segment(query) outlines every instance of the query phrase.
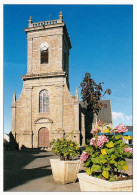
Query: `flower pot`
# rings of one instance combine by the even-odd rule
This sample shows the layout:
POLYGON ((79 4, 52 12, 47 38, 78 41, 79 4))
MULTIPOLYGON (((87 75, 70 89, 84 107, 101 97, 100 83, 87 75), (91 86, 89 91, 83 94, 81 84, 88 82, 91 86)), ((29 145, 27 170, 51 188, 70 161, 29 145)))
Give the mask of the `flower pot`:
POLYGON ((79 173, 78 176, 80 187, 81 191, 101 191, 99 192, 108 191, 127 191, 132 192, 132 180, 115 181, 112 182, 108 181, 93 177, 94 176, 90 176, 85 173, 79 173))
POLYGON ((50 159, 50 160, 52 171, 54 181, 60 183, 64 184, 74 182, 76 181, 78 172, 79 172, 80 164, 81 163, 80 160, 63 161, 62 161, 59 159, 50 159))

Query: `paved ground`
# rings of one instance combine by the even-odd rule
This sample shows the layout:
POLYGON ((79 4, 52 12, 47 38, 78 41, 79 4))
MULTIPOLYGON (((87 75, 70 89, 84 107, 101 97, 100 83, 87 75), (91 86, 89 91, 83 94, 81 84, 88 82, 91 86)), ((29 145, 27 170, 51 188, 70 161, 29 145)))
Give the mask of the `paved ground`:
POLYGON ((62 191, 67 192, 71 191, 74 192, 79 192, 80 190, 78 180, 76 183, 66 184, 66 185, 55 183, 52 176, 52 173, 49 159, 52 158, 58 158, 57 156, 53 155, 53 153, 52 152, 40 151, 5 151, 4 154, 4 191, 17 192, 42 192, 46 191, 51 192, 55 192, 62 191))
MULTIPOLYGON (((79 192, 80 190, 78 181, 75 182, 77 183, 66 184, 66 185, 55 183, 52 176, 52 173, 49 159, 52 158, 59 158, 56 156, 52 154, 54 153, 50 152, 43 151, 39 151, 33 150, 35 151, 4 151, 4 191, 15 192, 68 192, 79 192)), ((128 173, 132 174, 132 161, 128 159, 129 169, 128 173)))

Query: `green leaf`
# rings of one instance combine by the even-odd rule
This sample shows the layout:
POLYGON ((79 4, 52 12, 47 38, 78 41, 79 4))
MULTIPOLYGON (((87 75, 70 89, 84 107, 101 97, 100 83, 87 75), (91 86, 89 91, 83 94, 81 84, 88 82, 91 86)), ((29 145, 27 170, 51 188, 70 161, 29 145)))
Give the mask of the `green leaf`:
POLYGON ((110 167, 103 166, 103 170, 105 171, 109 171, 110 169, 110 167))
POLYGON ((101 171, 101 166, 100 165, 96 165, 94 164, 91 168, 91 169, 93 172, 100 171, 101 171))
POLYGON ((93 163, 98 164, 100 164, 100 160, 99 157, 95 157, 97 158, 93 158, 91 159, 93 163))
POLYGON ((117 149, 120 154, 124 152, 122 147, 117 147, 117 149))
POLYGON ((107 149, 107 153, 110 154, 114 153, 115 152, 115 148, 109 148, 111 149, 107 149))
POLYGON ((102 174, 107 180, 109 176, 109 172, 107 171, 103 171, 102 174))
POLYGON ((88 168, 86 168, 86 173, 89 175, 93 174, 92 173, 92 171, 90 167, 88 168))
POLYGON ((117 157, 121 157, 121 156, 117 150, 115 150, 115 154, 117 157))
POLYGON ((91 161, 88 161, 84 163, 84 166, 87 167, 91 164, 91 161))
POLYGON ((121 171, 122 170, 123 170, 121 165, 119 165, 118 164, 117 169, 121 171))
POLYGON ((118 162, 118 164, 117 168, 120 170, 128 170, 128 166, 126 161, 124 160, 122 160, 118 162))
POLYGON ((124 143, 124 148, 129 148, 129 145, 125 144, 124 143))
POLYGON ((129 152, 125 152, 124 154, 127 158, 131 156, 131 153, 129 152))
POLYGON ((93 159, 96 155, 94 154, 92 155, 93 159))
POLYGON ((122 160, 117 163, 122 166, 126 164, 127 164, 125 160, 122 160))
POLYGON ((111 141, 107 144, 105 145, 109 148, 110 148, 114 147, 114 143, 111 141))
MULTIPOLYGON (((107 159, 108 155, 106 155, 100 154, 99 158, 101 159, 99 160, 103 159, 107 159)), ((108 150, 107 148, 106 150, 108 150)))
POLYGON ((117 162, 114 160, 110 160, 109 163, 111 164, 115 164, 113 165, 117 166, 117 162))
POLYGON ((89 152, 87 153, 92 152, 92 150, 91 146, 86 146, 86 152, 89 152))
POLYGON ((116 145, 117 145, 123 142, 123 140, 121 139, 117 141, 113 144, 116 145))
POLYGON ((125 143, 124 145, 124 142, 121 142, 120 145, 120 147, 124 147, 125 143))
POLYGON ((102 159, 100 162, 103 164, 107 163, 107 160, 106 159, 102 159))
POLYGON ((122 136, 120 133, 119 135, 115 135, 115 139, 117 140, 123 137, 122 136))
POLYGON ((111 156, 112 160, 113 159, 117 158, 117 156, 113 154, 111 156))
POLYGON ((99 157, 100 163, 101 163, 105 164, 107 161, 107 155, 105 155, 101 154, 99 157))
POLYGON ((117 181, 118 177, 117 175, 113 175, 112 177, 111 175, 109 181, 117 181))

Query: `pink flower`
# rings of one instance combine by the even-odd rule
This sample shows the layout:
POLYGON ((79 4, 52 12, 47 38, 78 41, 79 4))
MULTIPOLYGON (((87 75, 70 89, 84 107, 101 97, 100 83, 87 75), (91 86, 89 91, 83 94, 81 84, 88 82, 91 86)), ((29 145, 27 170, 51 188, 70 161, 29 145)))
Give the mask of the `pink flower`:
POLYGON ((103 125, 103 122, 99 120, 97 123, 98 127, 99 126, 103 125))
POLYGON ((124 133, 128 131, 127 127, 121 123, 122 124, 120 124, 114 129, 114 133, 124 133))
POLYGON ((93 129, 92 129, 91 133, 94 134, 99 132, 101 130, 99 128, 95 128, 93 129))
POLYGON ((108 139, 105 135, 101 135, 97 137, 97 146, 99 147, 103 147, 104 145, 104 143, 108 143, 109 140, 108 139))
POLYGON ((95 139, 96 138, 91 138, 90 143, 90 145, 96 146, 95 139))
POLYGON ((129 147, 130 148, 124 148, 125 153, 126 152, 131 152, 129 153, 133 154, 133 149, 129 147))
POLYGON ((92 138, 90 141, 90 145, 96 146, 97 145, 99 147, 103 147, 104 145, 104 143, 108 143, 108 141, 109 141, 105 135, 101 135, 97 137, 97 140, 94 139, 96 138, 92 138))
POLYGON ((80 160, 84 162, 85 161, 86 161, 89 155, 88 153, 84 151, 80 157, 80 160))

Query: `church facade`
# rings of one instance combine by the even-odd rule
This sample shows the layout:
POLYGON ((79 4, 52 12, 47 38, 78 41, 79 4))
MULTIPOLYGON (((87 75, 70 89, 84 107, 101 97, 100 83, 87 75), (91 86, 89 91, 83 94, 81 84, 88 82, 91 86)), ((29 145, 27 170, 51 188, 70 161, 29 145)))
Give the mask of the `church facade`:
POLYGON ((57 20, 56 20, 33 23, 31 16, 29 19, 29 26, 25 30, 27 37, 27 71, 26 75, 22 76, 23 84, 23 88, 21 94, 16 101, 16 96, 14 93, 13 97, 11 109, 12 109, 11 120, 11 131, 20 147, 24 146, 28 148, 35 147, 33 148, 42 147, 48 147, 50 142, 54 138, 58 138, 63 137, 64 134, 73 131, 75 135, 75 139, 79 144, 79 139, 80 135, 79 130, 79 105, 78 94, 77 89, 75 96, 71 96, 69 89, 69 51, 71 48, 71 44, 70 40, 65 23, 63 21, 63 17, 61 11, 57 20))
POLYGON ((14 92, 12 101, 11 112, 11 132, 14 137, 20 148, 23 146, 27 148, 49 147, 50 142, 54 139, 60 138, 68 133, 73 131, 74 135, 74 140, 81 145, 85 143, 85 117, 80 108, 80 104, 78 96, 78 92, 76 88, 75 96, 72 96, 69 90, 69 50, 71 49, 71 45, 70 38, 67 31, 66 25, 63 21, 62 11, 61 13, 60 11, 58 20, 53 20, 34 23, 32 21, 32 17, 29 18, 28 23, 28 28, 24 28, 27 35, 27 74, 22 76, 23 84, 22 92, 16 101, 16 95, 14 92))

